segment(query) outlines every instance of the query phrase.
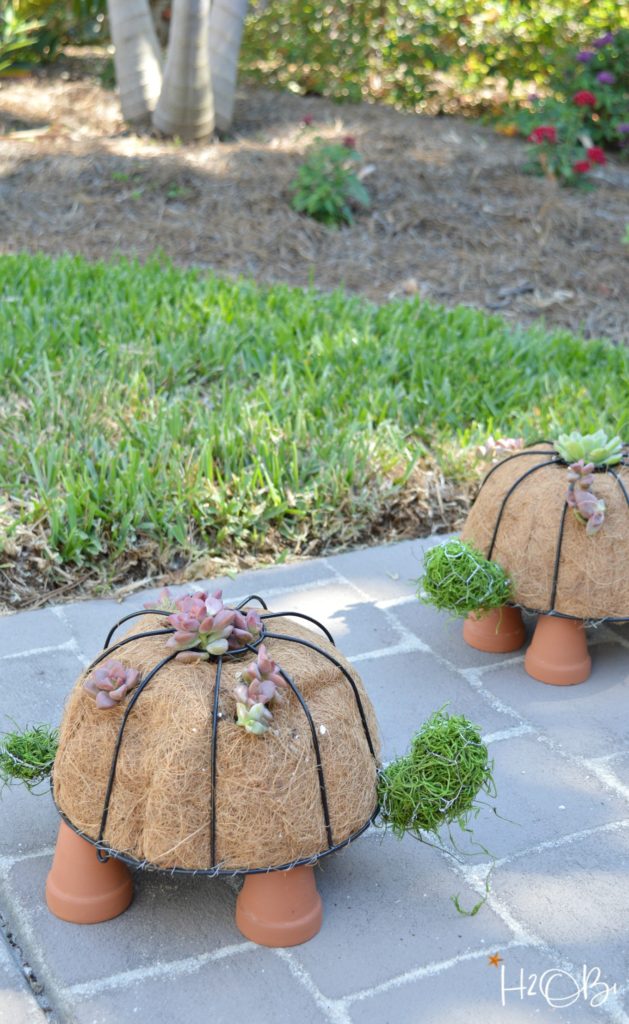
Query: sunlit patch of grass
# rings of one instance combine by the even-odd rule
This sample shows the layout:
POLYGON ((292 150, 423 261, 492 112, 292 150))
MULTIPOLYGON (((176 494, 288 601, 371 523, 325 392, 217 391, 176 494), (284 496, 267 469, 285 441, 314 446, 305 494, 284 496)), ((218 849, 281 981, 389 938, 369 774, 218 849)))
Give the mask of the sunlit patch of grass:
POLYGON ((57 573, 60 585, 82 567, 97 565, 112 578, 149 553, 155 565, 183 564, 204 554, 225 558, 251 552, 311 551, 363 538, 386 516, 389 503, 418 460, 439 459, 451 478, 470 476, 469 450, 489 433, 537 437, 575 428, 622 431, 628 416, 629 355, 625 349, 538 328, 523 330, 469 308, 447 310, 413 300, 375 306, 362 298, 221 279, 193 270, 179 270, 164 262, 90 264, 79 258, 18 255, 0 257, 0 478, 0 542, 9 579, 20 558, 37 557, 40 571, 57 573))

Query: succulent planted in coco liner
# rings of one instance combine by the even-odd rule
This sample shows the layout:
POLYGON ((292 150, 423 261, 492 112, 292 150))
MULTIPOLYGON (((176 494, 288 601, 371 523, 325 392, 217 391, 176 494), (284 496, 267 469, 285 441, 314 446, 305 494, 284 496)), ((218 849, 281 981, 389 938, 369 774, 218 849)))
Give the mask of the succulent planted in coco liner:
POLYGON ((278 688, 287 688, 287 684, 280 673, 280 669, 269 655, 265 646, 261 645, 258 651, 256 661, 252 662, 240 675, 240 680, 234 688, 234 693, 237 698, 237 724, 241 726, 248 732, 258 735, 265 734, 273 717, 266 705, 276 697, 278 688))
POLYGON ((623 455, 623 443, 619 436, 609 438, 602 429, 594 433, 584 435, 576 431, 569 434, 562 434, 554 441, 554 446, 564 462, 571 464, 581 460, 596 466, 612 466, 621 462, 623 455))
POLYGON ((109 659, 96 667, 83 684, 85 690, 95 698, 97 707, 104 709, 112 708, 121 702, 128 692, 138 684, 140 675, 137 669, 125 667, 119 660, 109 659))
POLYGON ((567 477, 569 482, 569 487, 566 497, 566 501, 569 507, 573 509, 578 519, 586 524, 586 534, 590 536, 596 533, 603 524, 605 516, 605 502, 597 497, 590 489, 594 481, 594 463, 585 463, 581 459, 568 467, 567 477))
POLYGON ((237 610, 225 607, 222 599, 222 591, 218 590, 209 596, 203 591, 177 599, 175 603, 177 611, 166 619, 176 632, 167 642, 167 646, 179 652, 187 652, 194 648, 201 648, 194 658, 187 656, 180 659, 190 663, 207 658, 211 655, 217 656, 225 654, 228 650, 242 647, 256 639, 260 634, 262 626, 259 614, 253 610, 248 611, 246 615, 237 610))

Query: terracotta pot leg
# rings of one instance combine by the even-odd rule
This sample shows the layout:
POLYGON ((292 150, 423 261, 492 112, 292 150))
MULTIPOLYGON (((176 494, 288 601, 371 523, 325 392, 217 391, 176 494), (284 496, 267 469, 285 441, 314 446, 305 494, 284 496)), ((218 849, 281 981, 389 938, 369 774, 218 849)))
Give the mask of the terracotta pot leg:
POLYGON ((60 826, 53 863, 46 882, 46 900, 49 910, 60 919, 77 924, 94 924, 114 918, 127 909, 133 897, 133 885, 130 871, 122 862, 112 858, 102 864, 98 859, 95 847, 82 838, 63 821, 60 826))
POLYGON ((589 677, 591 669, 591 659, 588 653, 586 634, 581 620, 563 618, 547 615, 540 615, 533 638, 525 657, 525 668, 529 675, 538 680, 551 685, 571 685, 583 682, 589 677))
POLYGON ((316 885, 312 866, 300 866, 287 870, 247 875, 238 897, 236 909, 236 925, 245 937, 261 945, 273 947, 293 946, 305 942, 318 933, 322 923, 322 904, 316 885))
POLYGON ((478 617, 473 612, 465 619, 463 630, 463 637, 466 643, 479 650, 490 653, 507 653, 515 651, 522 647, 525 641, 526 633, 520 609, 506 605, 492 610, 486 615, 478 617))

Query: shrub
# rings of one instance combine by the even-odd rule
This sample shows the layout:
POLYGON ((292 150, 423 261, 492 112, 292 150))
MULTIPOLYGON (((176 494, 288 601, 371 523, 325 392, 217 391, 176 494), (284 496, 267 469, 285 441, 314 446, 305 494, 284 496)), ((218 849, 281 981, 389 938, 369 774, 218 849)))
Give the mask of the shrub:
POLYGON ((370 200, 366 190, 355 171, 355 167, 362 159, 356 151, 354 138, 347 135, 342 144, 324 142, 321 138, 316 139, 291 185, 294 195, 292 202, 293 208, 310 216, 329 226, 353 223, 354 217, 353 208, 357 206, 368 207, 370 200))
POLYGON ((460 104, 460 95, 482 87, 490 107, 490 82, 545 81, 561 64, 561 54, 567 45, 577 45, 607 30, 608 26, 629 27, 629 12, 611 0, 513 0, 508 4, 478 4, 468 0, 407 0, 403 5, 393 0, 357 0, 338 4, 324 0, 272 0, 255 5, 246 27, 241 67, 260 82, 282 85, 298 92, 320 94, 342 100, 377 99, 408 109, 422 110, 427 104, 447 111, 460 104))
POLYGON ((629 125, 626 120, 629 84, 629 29, 601 35, 584 48, 569 48, 564 55, 561 66, 552 73, 545 84, 547 96, 532 95, 524 106, 502 119, 503 123, 512 124, 535 145, 528 168, 556 178, 566 184, 582 184, 588 171, 607 162, 603 146, 619 150, 625 149, 629 140, 629 125))

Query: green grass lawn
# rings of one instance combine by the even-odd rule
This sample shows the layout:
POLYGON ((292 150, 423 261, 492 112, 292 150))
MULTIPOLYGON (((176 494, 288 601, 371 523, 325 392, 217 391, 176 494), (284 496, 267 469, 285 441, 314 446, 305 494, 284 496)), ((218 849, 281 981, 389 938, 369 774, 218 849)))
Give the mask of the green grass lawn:
POLYGON ((566 333, 519 329, 465 307, 449 311, 411 300, 376 306, 356 297, 228 281, 155 261, 143 266, 123 261, 93 266, 82 259, 19 255, 0 257, 0 479, 0 564, 4 598, 13 602, 11 581, 29 579, 31 588, 71 587, 82 579, 121 580, 140 565, 157 570, 187 565, 202 554, 234 562, 239 556, 316 550, 367 538, 386 517, 387 507, 418 459, 436 459, 452 479, 470 479, 470 449, 489 434, 552 436, 562 429, 626 428, 629 417, 629 351, 598 341, 583 342, 566 333))

